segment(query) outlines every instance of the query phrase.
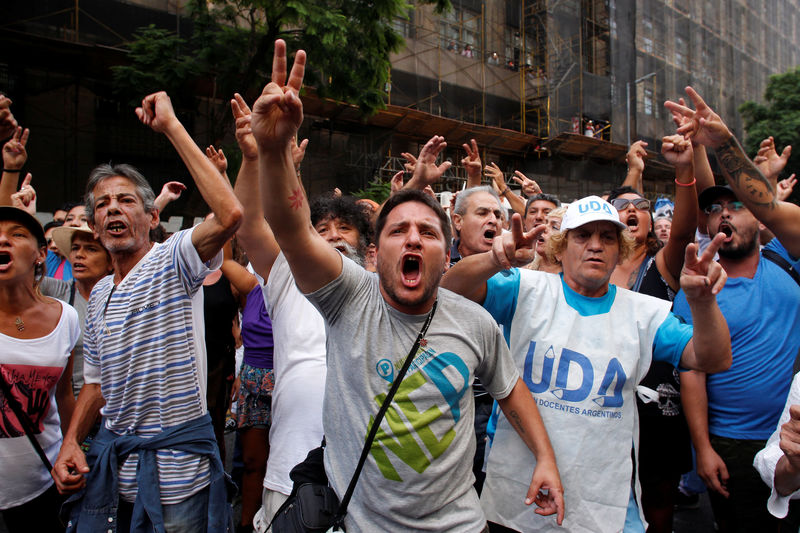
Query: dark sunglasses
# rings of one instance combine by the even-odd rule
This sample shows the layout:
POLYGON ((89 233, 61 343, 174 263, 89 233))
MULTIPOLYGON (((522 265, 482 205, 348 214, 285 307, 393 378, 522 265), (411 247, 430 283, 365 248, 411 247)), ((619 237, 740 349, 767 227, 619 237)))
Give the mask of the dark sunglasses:
POLYGON ((650 208, 650 201, 644 198, 629 199, 621 198, 614 198, 610 203, 614 206, 617 211, 624 211, 631 203, 637 210, 648 211, 650 208))
POLYGON ((709 215, 721 213, 723 209, 727 208, 730 212, 736 212, 741 210, 746 206, 740 201, 730 201, 732 202, 720 203, 713 203, 705 207, 704 212, 709 215))

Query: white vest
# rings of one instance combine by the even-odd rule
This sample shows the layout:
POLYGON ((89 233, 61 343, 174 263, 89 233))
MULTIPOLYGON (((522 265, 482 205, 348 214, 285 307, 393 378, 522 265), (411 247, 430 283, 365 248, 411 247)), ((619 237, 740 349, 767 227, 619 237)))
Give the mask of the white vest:
MULTIPOLYGON (((556 525, 555 516, 543 517, 534 513, 535 505, 527 506, 523 503, 537 461, 501 412, 488 461, 486 478, 481 501, 488 520, 522 531, 584 532, 589 533, 618 532, 623 529, 631 488, 631 444, 638 451, 638 418, 635 396, 636 386, 646 373, 651 362, 653 341, 657 330, 669 314, 670 302, 617 288, 615 299, 608 313, 584 317, 566 302, 560 276, 522 270, 518 302, 510 330, 510 348, 520 374, 533 395, 553 446, 564 489, 566 515, 562 529, 556 525)), ((640 490, 637 475, 636 498, 640 502, 640 490)))

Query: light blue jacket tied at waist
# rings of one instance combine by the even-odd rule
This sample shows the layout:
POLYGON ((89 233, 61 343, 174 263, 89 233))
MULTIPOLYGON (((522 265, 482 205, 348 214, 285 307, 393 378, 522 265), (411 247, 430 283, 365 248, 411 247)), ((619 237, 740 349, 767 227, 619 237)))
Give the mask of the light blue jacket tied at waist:
POLYGON ((69 516, 67 532, 88 533, 117 530, 118 484, 118 464, 131 453, 139 452, 137 471, 137 493, 131 521, 131 533, 157 532, 164 533, 163 519, 156 459, 156 451, 160 449, 172 449, 207 457, 211 469, 208 504, 208 532, 221 533, 228 531, 231 521, 231 508, 227 501, 227 486, 233 487, 233 483, 223 469, 209 414, 167 429, 156 435, 148 438, 131 435, 119 435, 102 426, 92 443, 86 458, 90 468, 85 489, 69 498, 62 509, 62 516, 69 516))

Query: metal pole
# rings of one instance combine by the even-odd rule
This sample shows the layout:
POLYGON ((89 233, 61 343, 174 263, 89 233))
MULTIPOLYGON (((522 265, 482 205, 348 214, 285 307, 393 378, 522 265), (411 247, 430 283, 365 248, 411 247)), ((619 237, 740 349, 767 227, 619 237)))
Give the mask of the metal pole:
POLYGON ((631 119, 630 114, 630 82, 627 82, 626 87, 626 118, 627 116, 626 124, 627 142, 626 146, 630 146, 631 142, 630 129, 630 123, 631 119))

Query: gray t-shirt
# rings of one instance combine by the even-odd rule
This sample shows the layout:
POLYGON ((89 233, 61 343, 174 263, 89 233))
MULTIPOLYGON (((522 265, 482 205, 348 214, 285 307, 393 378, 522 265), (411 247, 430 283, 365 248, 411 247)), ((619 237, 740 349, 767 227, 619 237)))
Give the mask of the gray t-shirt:
MULTIPOLYGON (((473 486, 472 461, 475 452, 473 380, 477 375, 493 398, 504 399, 517 382, 518 374, 498 326, 483 308, 447 290, 438 289, 439 304, 428 331, 382 423, 349 505, 346 523, 347 531, 481 531, 486 522, 473 486)), ((427 315, 414 316, 401 313, 390 306, 380 294, 378 277, 343 257, 343 272, 337 279, 307 297, 318 308, 326 321, 328 370, 323 411, 323 424, 326 438, 325 467, 332 486, 341 499, 355 469, 371 422, 410 350, 427 315)))
POLYGON ((75 308, 78 314, 80 329, 80 334, 73 350, 73 376, 72 374, 74 396, 77 396, 84 383, 83 370, 83 333, 87 310, 87 301, 83 298, 75 285, 75 281, 65 281, 49 277, 43 277, 39 285, 40 291, 43 295, 55 298, 71 305, 75 308), (72 301, 69 300, 72 293, 72 301))

